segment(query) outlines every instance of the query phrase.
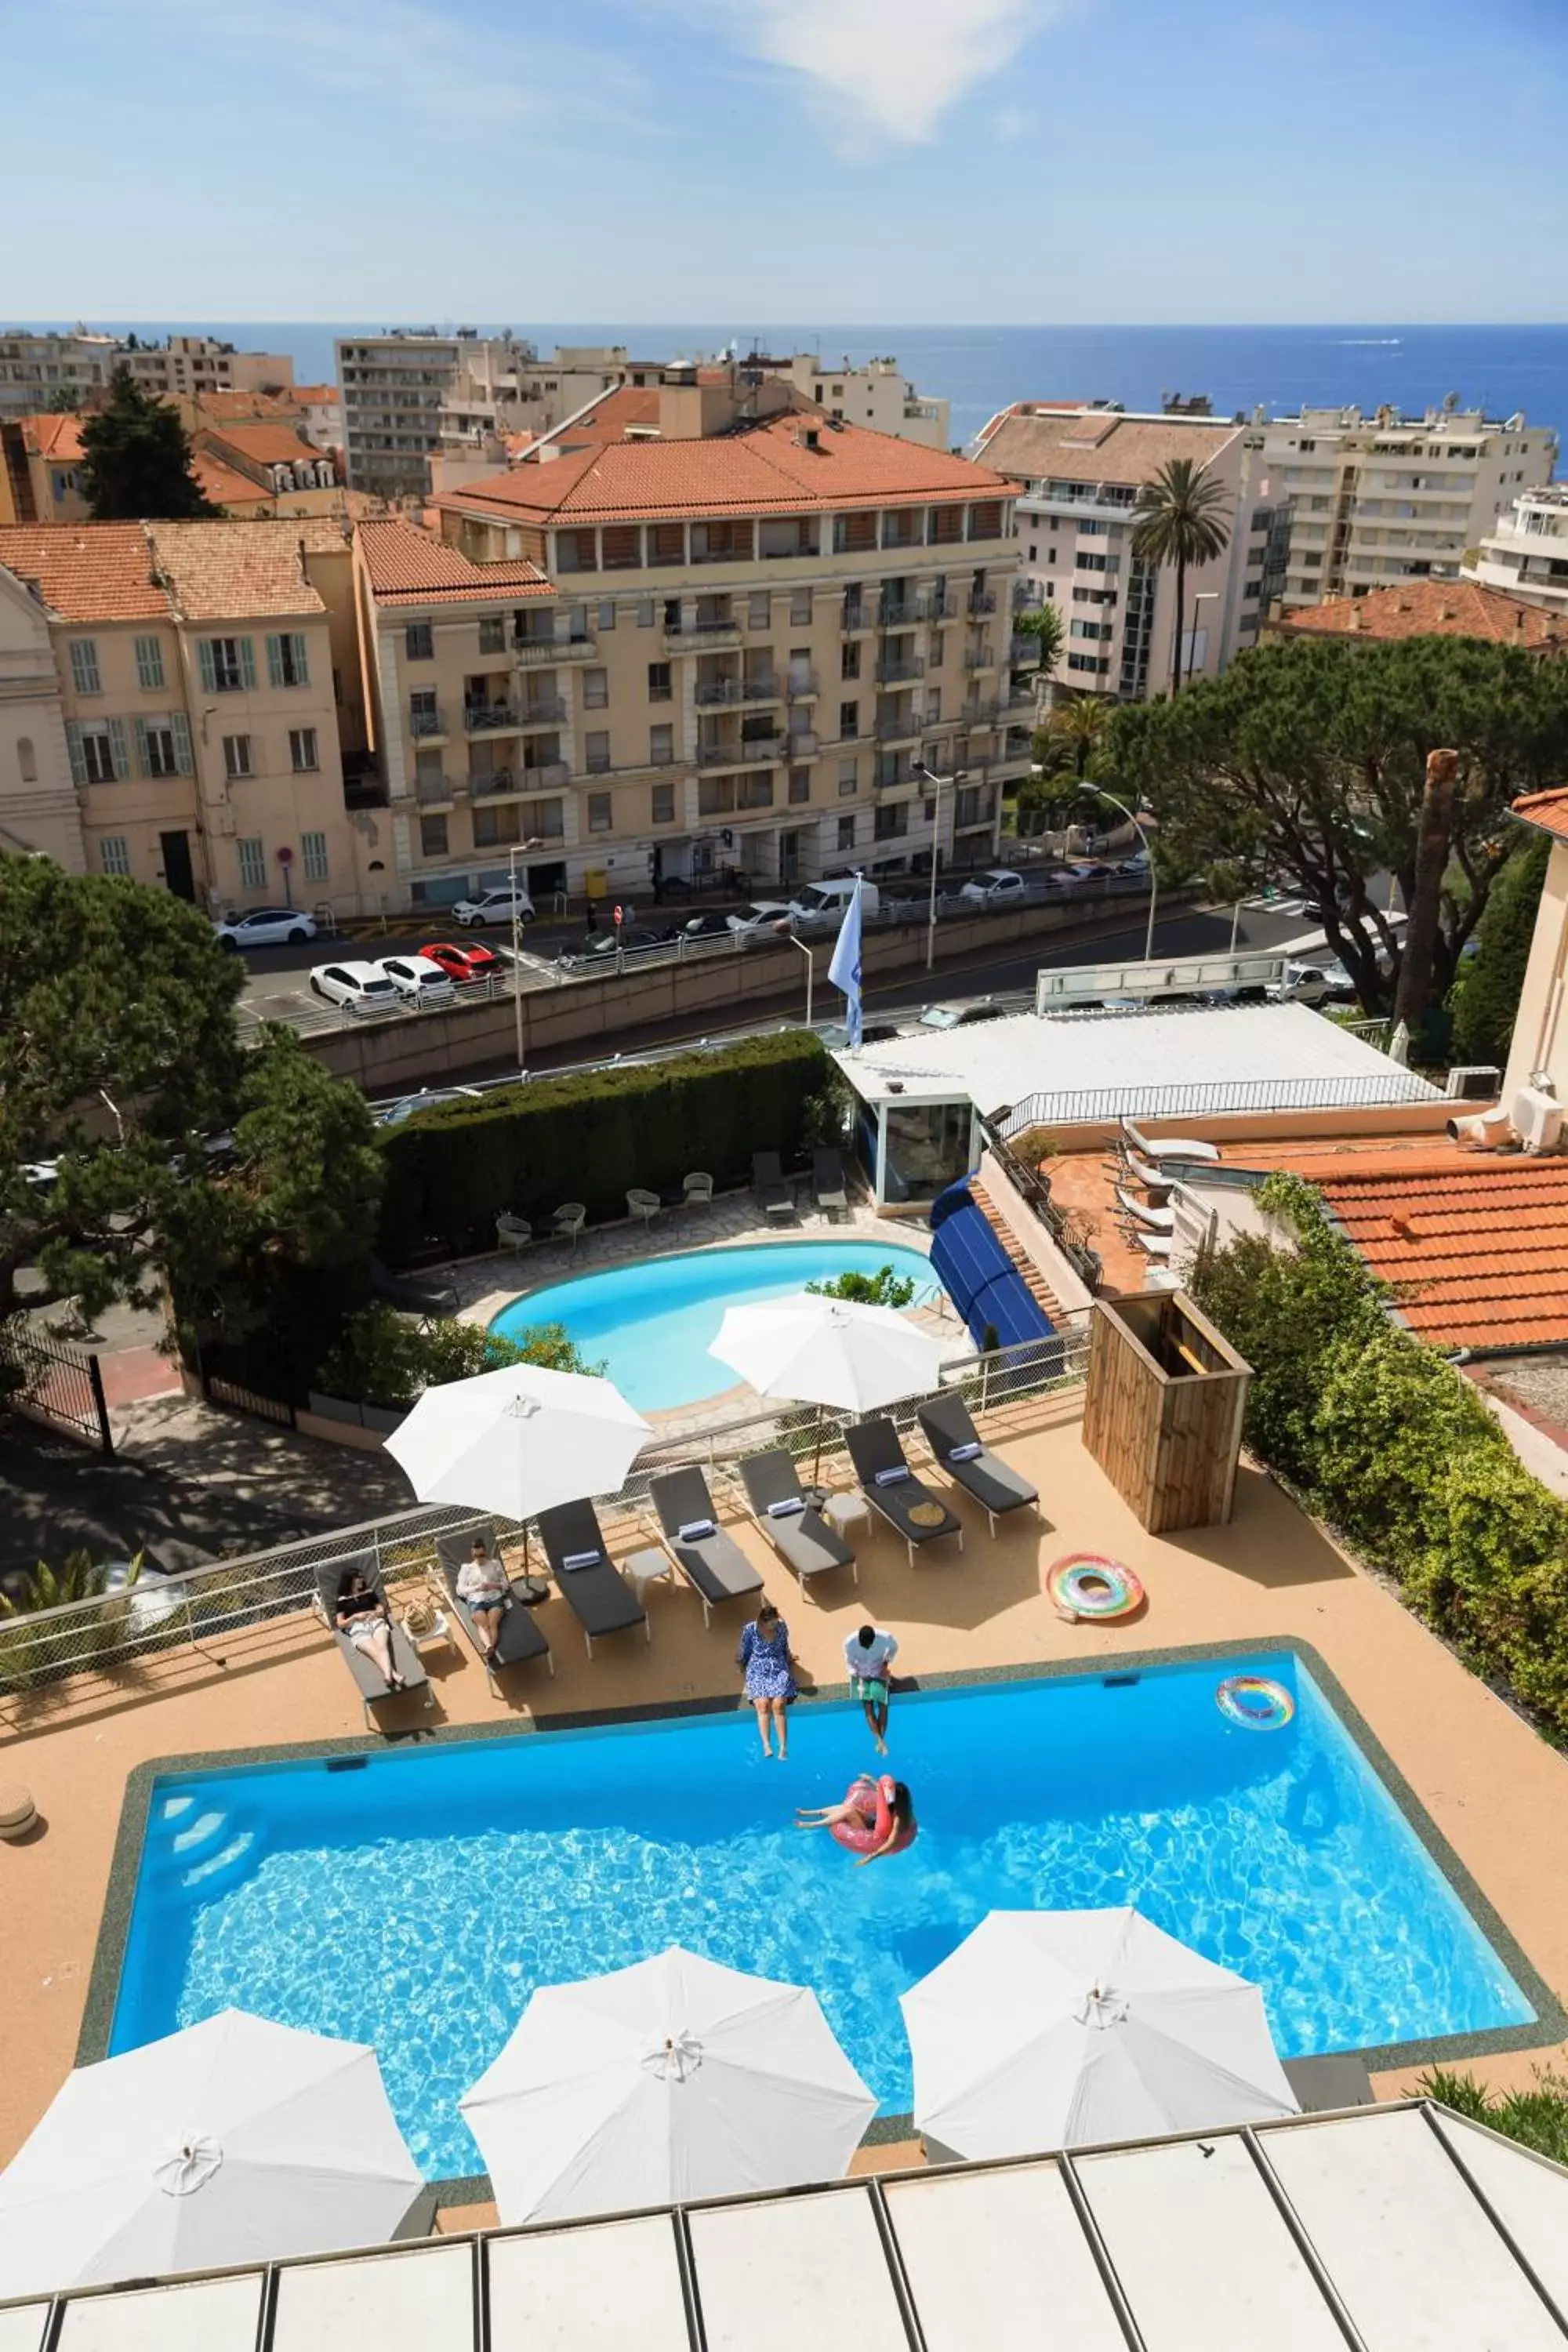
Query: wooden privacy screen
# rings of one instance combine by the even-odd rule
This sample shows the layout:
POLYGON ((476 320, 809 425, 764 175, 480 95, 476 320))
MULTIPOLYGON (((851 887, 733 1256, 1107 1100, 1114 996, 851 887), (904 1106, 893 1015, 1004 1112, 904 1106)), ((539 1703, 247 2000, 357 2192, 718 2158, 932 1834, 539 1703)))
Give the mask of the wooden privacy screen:
POLYGON ((1160 1533, 1224 1521, 1230 1517, 1250 1369, 1182 1292, 1152 1292, 1095 1301, 1082 1441, 1149 1533, 1160 1533))

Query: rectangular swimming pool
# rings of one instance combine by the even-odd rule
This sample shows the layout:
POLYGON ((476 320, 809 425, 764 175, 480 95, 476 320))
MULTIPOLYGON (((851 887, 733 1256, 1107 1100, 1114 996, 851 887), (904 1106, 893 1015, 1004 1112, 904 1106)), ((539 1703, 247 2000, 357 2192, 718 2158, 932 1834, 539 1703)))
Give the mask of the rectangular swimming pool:
POLYGON ((896 1995, 938 1962, 990 1908, 1136 1905, 1159 1926, 1261 1984, 1281 2055, 1426 2042, 1531 2021, 1537 2013, 1296 1654, 1282 1653, 1107 1675, 977 1683, 896 1699, 890 1766, 912 1786, 921 1827, 910 1851, 860 1871, 826 1836, 795 1832, 794 1807, 832 1801, 874 1759, 858 1707, 815 1703, 796 1710, 788 1763, 763 1761, 748 1711, 439 1743, 417 1748, 159 1775, 152 1791, 110 2044, 123 2051, 233 2003, 287 2022, 375 2042, 399 2124, 430 2178, 455 2178, 479 2167, 457 2100, 495 2055, 535 1986, 625 1966, 676 1941, 735 1967, 813 1985, 847 2050, 889 2116, 910 2109, 909 2056, 896 1995), (1271 1676, 1295 1696, 1294 1719, 1271 1732, 1231 1724, 1215 1703, 1220 1677, 1240 1672, 1271 1676))

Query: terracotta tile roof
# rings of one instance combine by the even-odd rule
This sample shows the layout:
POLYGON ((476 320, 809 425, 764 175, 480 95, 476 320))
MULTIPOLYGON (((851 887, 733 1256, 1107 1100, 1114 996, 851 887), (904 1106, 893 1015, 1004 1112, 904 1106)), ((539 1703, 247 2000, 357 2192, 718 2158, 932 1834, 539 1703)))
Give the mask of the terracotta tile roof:
POLYGON ((259 508, 271 503, 272 490, 228 465, 208 448, 193 451, 191 470, 203 494, 212 504, 230 510, 237 507, 259 508))
POLYGON ((629 426, 658 427, 660 408, 659 391, 656 388, 623 386, 605 394, 591 410, 573 422, 568 428, 542 437, 552 439, 559 449, 571 450, 586 444, 605 445, 622 441, 629 426))
POLYGON ((1282 632, 1396 641, 1428 635, 1465 636, 1537 648, 1557 646, 1568 653, 1568 617, 1531 604, 1511 594, 1471 581, 1412 581, 1403 585, 1372 592, 1363 597, 1336 599, 1284 615, 1277 625, 1282 632))
POLYGON ((313 458, 319 454, 297 425, 282 421, 252 421, 226 424, 214 433, 227 446, 258 464, 291 463, 303 457, 313 458))
POLYGON ((435 503, 447 510, 567 524, 703 516, 729 512, 761 514, 1008 496, 1012 486, 995 472, 891 436, 848 425, 837 431, 792 412, 754 427, 688 441, 621 442, 542 463, 531 464, 445 494, 435 503), (803 427, 818 431, 818 446, 809 449, 800 438, 803 427))
POLYGON ((1369 1154, 1352 1166, 1333 1155, 1302 1156, 1295 1171, 1318 1186, 1326 1204, 1376 1275, 1399 1287, 1398 1310, 1420 1339, 1444 1349, 1568 1344, 1568 1159, 1468 1154, 1454 1148, 1373 1159, 1369 1154))
POLYGON ((151 553, 143 527, 135 523, 0 527, 0 563, 37 588, 46 604, 63 620, 70 623, 168 618, 167 600, 153 580, 151 553))
MULTIPOLYGON (((195 622, 320 614, 327 609, 304 572, 300 551, 307 535, 298 520, 155 522, 145 527, 178 617, 195 622)), ((342 530, 328 523, 338 545, 342 543, 342 530)))
POLYGON ((297 404, 321 405, 336 404, 341 397, 337 384, 327 383, 306 385, 294 385, 289 389, 286 397, 297 404))
POLYGON ((536 565, 521 560, 481 566, 474 563, 456 547, 406 521, 390 520, 360 523, 354 536, 377 603, 432 603, 554 595, 554 585, 536 565))
POLYGON ((199 418, 212 424, 287 418, 291 413, 291 396, 223 387, 205 388, 188 396, 199 418))
POLYGON ((1228 420, 1143 418, 1101 409, 1078 409, 1065 413, 1006 414, 986 436, 982 452, 987 465, 1019 479, 1048 478, 1142 486, 1173 458, 1189 457, 1200 464, 1210 462, 1242 429, 1228 420))
POLYGON ((83 455, 80 439, 81 415, 71 413, 48 413, 25 416, 19 420, 25 446, 29 454, 58 462, 79 461, 83 455))
POLYGON ((976 1177, 970 1178, 969 1192, 1014 1269, 1053 1327, 1059 1330, 1065 1328, 1070 1319, 1061 1302, 1034 1261, 1025 1253, 1006 1220, 997 1209, 984 1183, 976 1177))
POLYGON ((1513 802, 1511 813, 1517 819, 1568 841, 1568 788, 1558 788, 1519 798, 1513 802))

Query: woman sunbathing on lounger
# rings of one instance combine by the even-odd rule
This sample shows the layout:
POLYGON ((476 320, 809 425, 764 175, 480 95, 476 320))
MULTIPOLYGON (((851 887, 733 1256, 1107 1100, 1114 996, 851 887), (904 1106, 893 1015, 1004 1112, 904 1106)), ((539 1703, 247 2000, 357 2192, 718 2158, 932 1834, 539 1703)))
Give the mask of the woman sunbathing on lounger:
POLYGON ((487 1656, 494 1652, 499 1642, 509 1593, 509 1582, 505 1570, 498 1559, 489 1550, 483 1538, 475 1538, 470 1559, 458 1570, 456 1591, 469 1611, 479 1643, 487 1656))
POLYGON ((400 1690, 405 1686, 403 1676, 396 1671, 393 1653, 391 1618, 384 1600, 367 1581, 358 1570, 347 1570, 339 1580, 336 1608, 336 1626, 360 1650, 367 1653, 384 1677, 389 1690, 400 1690))

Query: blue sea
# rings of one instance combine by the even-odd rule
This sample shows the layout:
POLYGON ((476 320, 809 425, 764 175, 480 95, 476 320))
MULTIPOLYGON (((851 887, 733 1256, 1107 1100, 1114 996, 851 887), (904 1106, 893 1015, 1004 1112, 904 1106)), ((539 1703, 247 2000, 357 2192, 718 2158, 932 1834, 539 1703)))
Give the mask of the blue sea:
MULTIPOLYGON (((626 342, 637 356, 658 360, 720 350, 734 336, 745 351, 754 338, 773 351, 820 350, 826 358, 858 363, 879 354, 894 354, 922 394, 951 400, 953 440, 967 443, 995 410, 1017 399, 1106 399, 1133 409, 1157 409, 1163 393, 1207 394, 1221 415, 1263 404, 1274 413, 1292 413, 1301 403, 1374 408, 1383 403, 1416 413, 1455 393, 1462 404, 1506 416, 1522 409, 1531 422, 1568 427, 1568 325, 1500 326, 1363 324, 1258 327, 886 326, 739 322, 628 326, 622 322, 558 323, 517 318, 508 323, 547 352, 557 343, 626 342)), ((94 324, 150 338, 174 332, 213 332, 245 349, 281 350, 294 356, 298 382, 331 381, 335 373, 334 337, 384 329, 389 320, 337 323, 93 320, 94 324)), ((488 332, 496 322, 465 320, 488 332)))

